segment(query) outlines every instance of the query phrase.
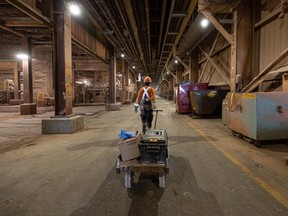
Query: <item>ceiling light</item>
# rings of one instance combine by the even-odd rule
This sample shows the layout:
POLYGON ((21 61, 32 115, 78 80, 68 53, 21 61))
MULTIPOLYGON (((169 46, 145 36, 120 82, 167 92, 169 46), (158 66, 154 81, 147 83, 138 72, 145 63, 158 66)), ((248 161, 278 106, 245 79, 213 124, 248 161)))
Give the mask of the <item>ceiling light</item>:
POLYGON ((134 69, 137 67, 133 66, 131 67, 134 69))
POLYGON ((70 4, 69 6, 69 10, 72 15, 76 15, 76 16, 80 15, 80 7, 76 4, 70 4))
POLYGON ((126 56, 122 53, 121 56, 123 58, 126 56))
POLYGON ((201 26, 205 28, 206 27, 207 27, 209 23, 208 19, 204 18, 201 22, 201 26))
POLYGON ((24 53, 20 53, 16 55, 17 58, 22 59, 27 59, 30 57, 26 54, 24 53))
POLYGON ((179 63, 178 62, 178 60, 175 60, 175 64, 179 63))

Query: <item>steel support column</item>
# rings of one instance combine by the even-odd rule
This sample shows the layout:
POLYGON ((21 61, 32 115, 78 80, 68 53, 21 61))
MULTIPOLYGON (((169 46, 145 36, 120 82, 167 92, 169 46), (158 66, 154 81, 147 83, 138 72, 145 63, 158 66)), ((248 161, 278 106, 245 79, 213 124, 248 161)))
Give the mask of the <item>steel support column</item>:
POLYGON ((190 66, 189 73, 189 80, 191 84, 193 84, 197 83, 198 79, 198 70, 199 54, 199 50, 197 49, 195 49, 191 54, 189 57, 189 68, 190 66))
POLYGON ((110 62, 109 79, 109 102, 112 104, 116 103, 116 54, 114 50, 110 53, 110 62))
POLYGON ((122 104, 125 104, 126 98, 126 91, 125 86, 126 88, 126 76, 125 65, 125 61, 123 57, 122 60, 122 104))
POLYGON ((54 15, 53 13, 54 21, 54 35, 55 67, 54 83, 55 85, 55 116, 66 116, 72 114, 72 55, 71 32, 71 15, 65 11, 64 0, 54 0, 54 15))
POLYGON ((28 58, 22 60, 23 79, 24 83, 24 103, 33 103, 33 94, 32 75, 32 43, 31 38, 23 38, 22 40, 23 50, 28 56, 28 58))
POLYGON ((130 100, 129 93, 129 71, 128 64, 129 63, 125 62, 125 85, 126 99, 126 103, 130 100))
POLYGON ((176 83, 180 83, 182 80, 182 75, 184 71, 184 67, 182 65, 178 65, 176 69, 176 83))

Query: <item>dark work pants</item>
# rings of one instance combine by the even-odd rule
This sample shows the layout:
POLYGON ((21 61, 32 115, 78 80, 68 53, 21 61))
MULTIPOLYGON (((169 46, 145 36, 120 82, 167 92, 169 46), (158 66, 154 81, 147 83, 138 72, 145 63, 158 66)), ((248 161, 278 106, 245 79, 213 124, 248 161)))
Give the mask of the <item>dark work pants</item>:
POLYGON ((153 115, 153 111, 150 105, 150 107, 145 106, 141 106, 141 114, 140 114, 142 122, 142 125, 148 128, 151 128, 152 126, 153 115))

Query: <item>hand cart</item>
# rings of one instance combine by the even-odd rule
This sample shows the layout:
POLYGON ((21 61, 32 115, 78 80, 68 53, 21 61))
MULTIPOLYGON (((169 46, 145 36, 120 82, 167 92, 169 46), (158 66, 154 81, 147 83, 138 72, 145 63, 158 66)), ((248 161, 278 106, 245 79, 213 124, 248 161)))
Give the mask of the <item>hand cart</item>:
MULTIPOLYGON (((149 136, 144 135, 143 140, 143 144, 145 152, 145 160, 150 159, 150 161, 143 162, 140 158, 126 161, 122 161, 120 154, 116 161, 116 173, 119 174, 124 171, 125 175, 125 188, 131 188, 134 181, 134 177, 135 173, 148 173, 152 175, 158 175, 159 183, 159 188, 166 188, 166 178, 169 173, 168 152, 168 143, 167 134, 165 130, 155 130, 158 114, 159 111, 161 112, 164 110, 155 110, 156 114, 154 128, 149 136), (163 137, 159 136, 160 133, 162 135, 163 131, 165 132, 165 139, 159 139, 163 137), (158 135, 153 136, 153 132, 158 135), (161 154, 158 158, 157 154, 161 154), (157 147, 157 142, 159 144, 157 147), (151 145, 148 143, 151 142, 151 145)), ((141 155, 143 153, 141 149, 141 155)), ((147 133, 149 134, 149 130, 147 133)), ((143 160, 143 154, 142 158, 143 160)))
POLYGON ((157 163, 146 164, 142 164, 141 161, 136 159, 127 161, 123 161, 121 160, 121 156, 119 155, 116 162, 116 173, 119 174, 122 172, 126 173, 125 174, 125 187, 128 188, 132 188, 132 186, 134 182, 134 177, 135 173, 148 173, 152 175, 158 175, 159 179, 159 188, 165 188, 166 186, 166 178, 169 173, 168 157, 167 159, 166 157, 166 163, 162 163, 156 164, 157 163))

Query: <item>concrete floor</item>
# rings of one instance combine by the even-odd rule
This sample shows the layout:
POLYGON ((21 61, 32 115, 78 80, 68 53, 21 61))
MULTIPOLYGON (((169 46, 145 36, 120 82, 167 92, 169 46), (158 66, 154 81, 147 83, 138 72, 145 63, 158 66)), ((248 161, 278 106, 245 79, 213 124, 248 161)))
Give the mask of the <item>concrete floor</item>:
POLYGON ((235 215, 240 216, 288 216, 288 168, 283 157, 288 154, 288 146, 284 144, 265 145, 260 149, 232 135, 231 131, 221 124, 221 119, 193 119, 188 115, 180 115, 175 112, 174 104, 170 101, 158 99, 158 109, 164 109, 164 113, 159 113, 157 127, 166 129, 169 137, 170 173, 167 179, 167 189, 159 189, 157 179, 141 173, 136 180, 135 188, 127 190, 124 185, 124 174, 115 174, 115 160, 119 153, 117 145, 119 131, 123 129, 130 131, 140 130, 141 126, 139 114, 133 113, 133 105, 124 105, 121 111, 114 111, 106 112, 103 106, 74 107, 72 113, 84 115, 84 129, 73 134, 41 135, 41 119, 54 115, 53 111, 44 112, 31 116, 20 116, 18 112, 0 112, 0 216, 7 216, 108 216, 186 216, 190 215, 197 216, 235 215))

